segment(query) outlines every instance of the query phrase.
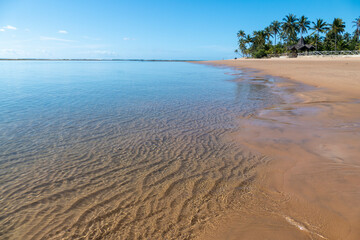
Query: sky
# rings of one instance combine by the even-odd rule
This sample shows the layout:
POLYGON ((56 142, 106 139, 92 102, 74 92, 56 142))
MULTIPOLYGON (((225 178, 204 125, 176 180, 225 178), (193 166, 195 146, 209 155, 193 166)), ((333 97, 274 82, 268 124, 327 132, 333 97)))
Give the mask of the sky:
POLYGON ((241 29, 248 33, 265 28, 274 20, 282 20, 286 14, 292 13, 298 16, 305 15, 312 21, 321 18, 330 23, 336 17, 342 18, 346 22, 346 31, 353 32, 352 23, 360 14, 360 0, 304 0, 300 1, 282 0, 171 0, 65 0, 58 1, 46 0, 0 0, 0 58, 104 58, 111 59, 118 58, 127 59, 131 58, 154 59, 192 59, 196 60, 227 59, 235 57, 234 51, 237 47, 236 32, 241 29))

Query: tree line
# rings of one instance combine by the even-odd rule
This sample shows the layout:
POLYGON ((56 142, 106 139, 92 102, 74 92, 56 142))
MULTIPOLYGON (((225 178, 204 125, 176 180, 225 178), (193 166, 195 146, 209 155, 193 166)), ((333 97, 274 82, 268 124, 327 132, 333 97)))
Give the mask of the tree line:
POLYGON ((298 18, 293 14, 289 14, 283 18, 282 22, 277 21, 273 21, 270 25, 259 31, 254 31, 252 35, 246 33, 242 30, 238 31, 237 35, 238 41, 238 48, 234 51, 240 54, 244 57, 250 57, 259 58, 266 57, 270 54, 280 54, 288 52, 288 47, 297 43, 299 37, 303 37, 306 44, 311 44, 315 47, 316 51, 323 51, 360 50, 360 43, 359 39, 360 33, 360 17, 356 18, 352 23, 355 30, 351 33, 345 32, 345 22, 340 18, 336 18, 330 23, 325 22, 323 19, 317 19, 316 21, 310 22, 308 18, 304 16, 298 18))

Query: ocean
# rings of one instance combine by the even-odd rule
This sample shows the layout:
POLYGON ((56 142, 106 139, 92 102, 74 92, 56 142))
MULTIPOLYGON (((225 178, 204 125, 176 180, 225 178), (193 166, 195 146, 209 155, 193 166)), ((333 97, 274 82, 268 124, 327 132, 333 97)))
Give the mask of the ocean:
POLYGON ((252 183, 256 178, 256 167, 264 162, 262 157, 245 150, 238 144, 227 139, 228 134, 235 134, 239 128, 237 117, 251 114, 280 100, 267 85, 260 81, 235 81, 245 74, 237 70, 183 62, 130 62, 0 61, 0 239, 190 239, 195 237, 217 218, 241 205, 242 196, 251 190, 252 183))

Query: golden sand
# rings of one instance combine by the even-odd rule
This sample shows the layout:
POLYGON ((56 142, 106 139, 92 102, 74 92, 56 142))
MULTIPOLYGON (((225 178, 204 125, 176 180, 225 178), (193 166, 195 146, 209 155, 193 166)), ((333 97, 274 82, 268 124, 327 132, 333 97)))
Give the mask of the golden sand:
POLYGON ((239 119, 241 130, 230 137, 243 146, 272 158, 270 162, 260 172, 262 179, 259 183, 258 190, 252 200, 254 204, 250 211, 233 213, 217 223, 213 228, 208 228, 202 239, 347 239, 356 240, 360 238, 360 58, 354 58, 319 58, 303 59, 239 60, 231 60, 204 62, 208 64, 236 67, 256 77, 269 74, 290 79, 279 81, 274 85, 274 91, 278 92, 284 100, 281 104, 260 110, 257 114, 239 119))

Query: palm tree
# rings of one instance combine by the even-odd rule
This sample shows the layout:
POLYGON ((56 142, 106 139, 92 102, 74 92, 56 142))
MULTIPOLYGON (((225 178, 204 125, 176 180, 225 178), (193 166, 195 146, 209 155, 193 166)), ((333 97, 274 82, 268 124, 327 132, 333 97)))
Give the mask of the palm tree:
POLYGON ((356 28, 355 33, 356 38, 357 36, 357 41, 359 41, 360 29, 360 15, 359 17, 355 19, 355 21, 351 22, 355 24, 352 26, 356 28))
POLYGON ((243 30, 239 30, 237 34, 238 39, 239 38, 241 38, 245 37, 246 34, 245 33, 243 30))
POLYGON ((247 35, 243 30, 237 31, 238 45, 237 52, 245 56, 249 56, 257 58, 263 57, 271 53, 285 52, 290 44, 296 43, 299 35, 305 38, 306 42, 316 45, 316 50, 350 50, 359 49, 360 33, 360 16, 353 21, 352 22, 355 29, 354 34, 345 33, 345 22, 340 18, 335 18, 331 24, 326 23, 323 19, 317 19, 313 22, 310 22, 308 18, 303 15, 299 19, 293 14, 289 14, 280 21, 272 21, 270 25, 263 30, 259 31, 254 31, 253 34, 247 35))
POLYGON ((237 34, 238 39, 239 49, 241 52, 242 56, 244 56, 247 49, 246 48, 246 44, 245 39, 246 35, 244 31, 243 30, 239 30, 237 34))
POLYGON ((243 38, 239 40, 239 50, 240 50, 243 57, 244 57, 247 49, 246 46, 246 42, 245 44, 244 38, 243 38))
POLYGON ((259 31, 254 31, 253 34, 254 38, 253 36, 253 43, 254 43, 256 47, 263 46, 265 45, 266 35, 265 31, 263 30, 259 31))
POLYGON ((298 20, 294 14, 289 14, 283 19, 282 28, 283 30, 288 39, 287 43, 288 42, 289 44, 289 40, 292 41, 296 41, 296 37, 299 30, 298 20))
POLYGON ((270 37, 274 36, 272 34, 272 32, 270 27, 271 26, 267 27, 264 29, 265 35, 266 40, 270 42, 270 37))
POLYGON ((276 44, 276 39, 277 41, 276 37, 277 35, 281 30, 281 23, 277 21, 273 21, 270 26, 270 28, 272 32, 274 34, 275 42, 275 46, 276 44))
POLYGON ((303 33, 307 33, 307 32, 310 27, 310 22, 307 17, 305 17, 304 15, 300 17, 298 24, 299 24, 299 29, 301 34, 301 38, 303 33))
POLYGON ((249 35, 246 35, 245 40, 247 44, 250 44, 253 40, 251 36, 252 35, 247 34, 249 35))
POLYGON ((317 50, 317 46, 318 42, 324 37, 322 37, 316 34, 312 36, 312 34, 307 37, 308 38, 307 41, 308 42, 313 45, 316 46, 316 50, 317 50))
MULTIPOLYGON (((245 31, 241 30, 239 30, 237 34, 238 40, 239 49, 241 52, 242 56, 244 56, 246 51, 245 37, 246 36, 245 31)), ((239 52, 238 50, 237 53, 239 52)))
MULTIPOLYGON (((249 35, 246 35, 245 40, 244 38, 245 44, 248 44, 248 49, 247 50, 251 47, 251 43, 253 42, 253 37, 252 39, 251 35, 247 34, 249 35)), ((250 55, 248 54, 249 52, 248 50, 247 53, 247 55, 250 55)))
MULTIPOLYGON (((317 33, 317 40, 321 39, 320 38, 320 33, 322 33, 326 32, 329 28, 327 23, 322 19, 317 19, 317 21, 316 22, 312 22, 313 26, 309 29, 311 29, 315 31, 311 34, 316 33, 317 33)), ((318 41, 316 41, 316 51, 318 46, 318 41)))
POLYGON ((282 45, 285 41, 287 37, 285 32, 284 32, 282 27, 281 26, 281 30, 279 38, 280 38, 280 42, 282 45))
POLYGON ((248 44, 248 50, 247 48, 246 55, 249 56, 250 54, 250 50, 252 42, 253 44, 253 39, 249 33, 248 35, 246 35, 245 39, 245 43, 248 44))
POLYGON ((244 30, 239 30, 237 34, 236 34, 238 38, 239 49, 238 48, 237 52, 238 54, 240 49, 240 51, 241 53, 243 57, 244 57, 247 52, 247 47, 246 45, 248 42, 247 36, 244 30))
POLYGON ((333 22, 331 26, 331 31, 334 33, 335 37, 335 51, 337 51, 337 37, 338 33, 340 33, 344 32, 345 28, 345 24, 342 19, 338 18, 334 18, 333 22))

